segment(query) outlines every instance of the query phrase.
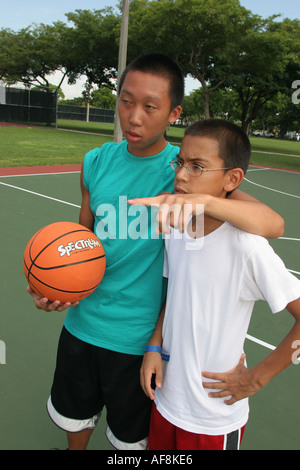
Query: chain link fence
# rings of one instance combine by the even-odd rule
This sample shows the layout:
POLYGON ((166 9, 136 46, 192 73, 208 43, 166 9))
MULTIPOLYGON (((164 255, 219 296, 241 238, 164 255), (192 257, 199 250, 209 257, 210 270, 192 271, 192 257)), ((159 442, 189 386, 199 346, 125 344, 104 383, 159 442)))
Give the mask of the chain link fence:
POLYGON ((56 122, 56 92, 48 89, 41 91, 34 90, 0 86, 0 121, 8 122, 45 123, 49 125, 56 122))
POLYGON ((115 112, 114 110, 98 108, 84 107, 69 105, 60 105, 59 103, 57 113, 57 118, 64 120, 72 120, 92 122, 114 123, 115 116, 115 112))
POLYGON ((58 119, 63 120, 70 120, 109 123, 114 123, 115 117, 115 110, 87 107, 82 107, 78 106, 57 104, 56 90, 49 89, 34 90, 0 86, 0 121, 7 122, 30 123, 37 123, 56 124, 58 119))

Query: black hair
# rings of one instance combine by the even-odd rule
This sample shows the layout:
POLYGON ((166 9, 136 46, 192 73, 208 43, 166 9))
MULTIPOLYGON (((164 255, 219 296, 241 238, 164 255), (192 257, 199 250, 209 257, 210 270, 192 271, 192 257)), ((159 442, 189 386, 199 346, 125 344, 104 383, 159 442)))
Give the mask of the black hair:
POLYGON ((244 131, 237 125, 229 121, 218 119, 199 120, 186 129, 185 135, 204 136, 216 140, 219 146, 219 157, 224 160, 224 166, 228 168, 241 168, 246 173, 250 160, 251 154, 251 145, 248 137, 244 131))
POLYGON ((119 81, 118 90, 118 95, 120 94, 125 77, 129 71, 138 71, 146 73, 151 73, 169 79, 170 84, 169 93, 171 101, 171 110, 178 106, 182 105, 184 97, 184 76, 179 66, 169 57, 160 53, 149 53, 138 57, 128 64, 119 81))

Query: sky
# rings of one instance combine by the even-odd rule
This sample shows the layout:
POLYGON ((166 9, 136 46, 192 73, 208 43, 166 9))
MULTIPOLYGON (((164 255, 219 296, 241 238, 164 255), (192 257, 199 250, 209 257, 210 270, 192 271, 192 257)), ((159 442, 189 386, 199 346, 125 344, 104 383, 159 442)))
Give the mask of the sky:
MULTIPOLYGON (((25 3, 24 0, 0 0, 1 5, 0 28, 9 28, 15 31, 28 26, 34 23, 41 23, 50 24, 59 20, 66 22, 65 13, 73 11, 77 9, 85 9, 89 10, 100 9, 110 6, 117 8, 120 0, 52 0, 48 2, 44 2, 41 0, 29 0, 25 3)), ((240 0, 240 4, 255 14, 265 17, 281 13, 285 17, 292 19, 300 18, 300 4, 299 0, 240 0)), ((69 86, 64 82, 62 89, 67 100, 76 96, 80 96, 85 79, 83 78, 75 85, 69 86)), ((187 94, 194 89, 199 87, 198 83, 191 79, 186 79, 186 92, 187 94)), ((57 74, 50 78, 53 84, 58 84, 60 78, 57 74)))

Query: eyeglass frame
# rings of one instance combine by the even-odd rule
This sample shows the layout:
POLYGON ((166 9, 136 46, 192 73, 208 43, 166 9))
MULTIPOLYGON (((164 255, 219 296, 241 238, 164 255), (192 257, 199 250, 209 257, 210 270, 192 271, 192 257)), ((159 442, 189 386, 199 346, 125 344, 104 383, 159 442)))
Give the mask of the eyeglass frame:
POLYGON ((199 167, 200 170, 201 168, 201 173, 198 175, 193 175, 189 170, 189 169, 193 164, 194 163, 190 163, 186 165, 176 160, 173 160, 169 162, 173 171, 176 172, 178 167, 174 168, 173 166, 174 164, 178 165, 181 170, 184 166, 185 167, 188 174, 193 177, 197 177, 202 176, 203 172, 227 170, 233 169, 233 167, 227 168, 207 169, 203 168, 200 164, 199 167))

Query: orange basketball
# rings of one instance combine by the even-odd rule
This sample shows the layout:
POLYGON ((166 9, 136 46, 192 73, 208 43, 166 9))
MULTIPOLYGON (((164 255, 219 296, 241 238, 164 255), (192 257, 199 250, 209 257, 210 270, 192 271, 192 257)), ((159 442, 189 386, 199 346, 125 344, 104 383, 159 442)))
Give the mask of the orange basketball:
POLYGON ((78 301, 90 295, 99 285, 104 275, 106 264, 106 258, 104 248, 95 234, 83 226, 73 222, 57 222, 40 229, 29 241, 24 252, 23 265, 25 276, 32 289, 42 297, 46 297, 51 301, 60 300, 61 303, 78 301))

